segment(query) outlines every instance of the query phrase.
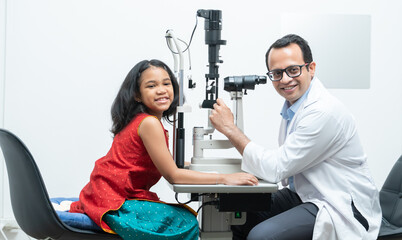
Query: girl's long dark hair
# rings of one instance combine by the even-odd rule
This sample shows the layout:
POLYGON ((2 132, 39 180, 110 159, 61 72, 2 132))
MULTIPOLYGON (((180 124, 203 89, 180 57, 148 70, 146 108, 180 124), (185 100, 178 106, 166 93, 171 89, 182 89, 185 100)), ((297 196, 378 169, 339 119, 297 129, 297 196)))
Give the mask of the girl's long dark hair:
POLYGON ((130 70, 121 86, 119 91, 113 103, 111 110, 111 114, 113 123, 111 131, 115 136, 128 125, 133 118, 139 113, 146 113, 147 111, 146 107, 143 103, 135 101, 135 98, 140 96, 140 79, 142 72, 149 68, 151 66, 163 68, 168 74, 171 80, 174 92, 174 98, 172 103, 168 109, 163 113, 162 117, 166 119, 167 121, 172 122, 168 117, 176 113, 179 100, 179 86, 176 78, 168 66, 160 60, 152 59, 154 60, 144 60, 138 63, 130 70))

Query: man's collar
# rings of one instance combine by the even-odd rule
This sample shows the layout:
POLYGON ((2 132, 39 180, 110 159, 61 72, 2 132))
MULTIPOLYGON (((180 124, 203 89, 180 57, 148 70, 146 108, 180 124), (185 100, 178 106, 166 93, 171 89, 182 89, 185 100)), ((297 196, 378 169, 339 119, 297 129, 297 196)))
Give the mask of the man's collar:
POLYGON ((307 90, 294 104, 290 105, 290 104, 286 99, 282 108, 281 115, 285 120, 291 121, 293 118, 295 114, 301 105, 307 97, 310 91, 313 84, 315 78, 313 78, 310 83, 309 87, 307 90))

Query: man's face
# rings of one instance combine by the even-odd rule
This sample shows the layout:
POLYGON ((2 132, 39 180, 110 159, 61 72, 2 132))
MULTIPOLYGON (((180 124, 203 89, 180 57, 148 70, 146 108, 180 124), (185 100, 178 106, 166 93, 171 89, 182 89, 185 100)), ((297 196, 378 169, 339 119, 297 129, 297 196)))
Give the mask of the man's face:
MULTIPOLYGON (((315 72, 315 62, 311 62, 307 67, 303 66, 301 70, 301 75, 297 77, 291 78, 284 72, 281 81, 273 81, 272 83, 277 92, 287 100, 291 105, 295 103, 308 89, 315 72)), ((268 59, 268 65, 270 71, 277 69, 284 69, 290 66, 295 65, 301 65, 305 64, 302 52, 300 48, 297 44, 293 43, 283 48, 272 48, 269 54, 268 59)))

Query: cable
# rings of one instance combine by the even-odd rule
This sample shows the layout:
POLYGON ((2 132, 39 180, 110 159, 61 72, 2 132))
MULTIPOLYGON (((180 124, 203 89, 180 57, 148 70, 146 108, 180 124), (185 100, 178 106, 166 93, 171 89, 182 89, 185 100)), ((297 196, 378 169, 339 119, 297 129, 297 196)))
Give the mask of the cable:
POLYGON ((178 194, 176 191, 175 196, 175 198, 178 203, 181 204, 187 204, 193 201, 195 201, 201 196, 206 195, 205 193, 199 194, 197 194, 197 195, 193 197, 189 200, 188 201, 183 203, 178 200, 178 194))
MULTIPOLYGON (((189 44, 188 44, 183 40, 178 38, 176 39, 183 43, 184 43, 186 47, 182 52, 183 53, 187 51, 188 49, 188 55, 189 71, 191 71, 191 61, 190 46, 192 42, 193 37, 196 29, 198 25, 198 16, 196 13, 196 22, 192 32, 190 38, 189 44)), ((168 38, 172 38, 169 36, 165 36, 167 46, 170 51, 174 54, 179 54, 179 53, 173 50, 170 44, 170 41, 168 41, 168 38)), ((193 86, 190 86, 189 84, 189 88, 194 88, 195 86, 195 82, 193 86)))
POLYGON ((218 205, 219 201, 217 200, 215 200, 213 201, 204 202, 198 209, 197 212, 198 214, 200 210, 204 207, 210 205, 218 205))
MULTIPOLYGON (((198 19, 196 14, 196 23, 192 32, 190 39, 189 44, 188 44, 184 41, 178 38, 178 40, 182 42, 186 45, 186 49, 185 49, 182 51, 183 53, 187 51, 188 50, 190 46, 196 29, 198 24, 198 19)), ((176 52, 173 50, 171 48, 168 41, 167 42, 167 38, 168 38, 170 37, 166 37, 166 42, 169 49, 172 53, 177 54, 179 53, 177 52, 176 52)))
MULTIPOLYGON (((178 194, 176 191, 175 196, 175 198, 178 203, 181 204, 187 204, 198 199, 200 196, 209 195, 205 193, 199 194, 197 194, 197 195, 186 202, 183 203, 178 200, 178 194)), ((219 203, 219 201, 217 200, 212 200, 214 201, 210 201, 202 203, 202 205, 198 208, 197 213, 204 207, 208 205, 218 205, 219 203)))
MULTIPOLYGON (((191 70, 191 62, 190 49, 190 45, 186 43, 186 42, 181 39, 177 38, 177 40, 178 40, 186 45, 186 49, 182 51, 183 53, 188 50, 189 66, 189 70, 191 70)), ((167 41, 167 38, 172 38, 168 36, 164 37, 166 38, 166 42, 169 49, 173 54, 179 54, 179 53, 174 51, 171 47, 169 43, 169 41, 167 41)), ((192 37, 194 36, 191 36, 190 43, 191 45, 192 37)))
MULTIPOLYGON (((183 53, 188 50, 189 66, 189 70, 191 70, 191 60, 190 51, 189 47, 190 45, 186 43, 186 42, 181 39, 178 38, 177 40, 178 40, 186 45, 186 49, 183 51, 181 52, 183 53)), ((165 36, 167 45, 169 50, 174 54, 179 54, 179 53, 174 51, 171 47, 169 43, 168 38, 172 38, 169 36, 165 36)), ((191 45, 192 37, 191 35, 190 43, 191 45)))

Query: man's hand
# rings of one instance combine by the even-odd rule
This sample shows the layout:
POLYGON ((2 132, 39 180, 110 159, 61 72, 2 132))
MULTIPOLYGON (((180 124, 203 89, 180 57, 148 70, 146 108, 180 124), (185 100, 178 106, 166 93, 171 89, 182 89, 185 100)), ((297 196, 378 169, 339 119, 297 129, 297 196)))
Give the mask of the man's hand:
POLYGON ((213 106, 214 108, 211 113, 209 117, 212 124, 217 130, 225 135, 227 135, 230 131, 234 131, 232 130, 238 127, 234 124, 234 119, 233 114, 231 111, 223 101, 223 100, 218 98, 213 106))
POLYGON ((234 123, 234 118, 232 113, 230 109, 226 105, 223 100, 218 98, 216 102, 213 107, 214 107, 209 117, 212 124, 216 129, 227 137, 233 145, 239 152, 241 154, 243 154, 244 149, 250 141, 238 127, 234 123))

